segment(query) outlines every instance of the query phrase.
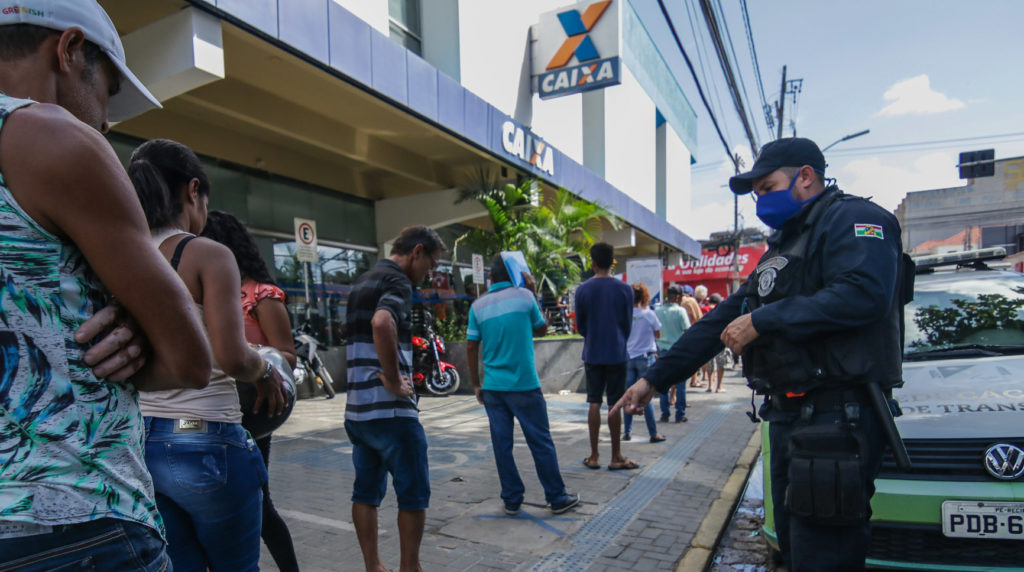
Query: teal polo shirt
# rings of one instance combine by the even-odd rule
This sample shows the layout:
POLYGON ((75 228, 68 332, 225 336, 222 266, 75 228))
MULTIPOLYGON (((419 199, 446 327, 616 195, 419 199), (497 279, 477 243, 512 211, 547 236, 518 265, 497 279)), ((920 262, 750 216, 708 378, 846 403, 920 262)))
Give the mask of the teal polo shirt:
POLYGON ((541 388, 534 361, 533 331, 546 324, 534 295, 525 288, 512 287, 511 282, 500 282, 493 285, 487 293, 473 303, 470 310, 466 339, 480 342, 484 373, 482 389, 494 391, 526 391, 541 388))

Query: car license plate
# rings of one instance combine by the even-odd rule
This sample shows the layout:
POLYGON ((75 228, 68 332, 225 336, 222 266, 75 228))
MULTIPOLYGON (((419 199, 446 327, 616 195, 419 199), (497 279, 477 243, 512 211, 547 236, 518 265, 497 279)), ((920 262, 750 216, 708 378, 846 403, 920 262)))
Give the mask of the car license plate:
POLYGON ((962 501, 944 501, 941 506, 943 534, 948 537, 964 538, 1024 539, 1024 502, 962 501))

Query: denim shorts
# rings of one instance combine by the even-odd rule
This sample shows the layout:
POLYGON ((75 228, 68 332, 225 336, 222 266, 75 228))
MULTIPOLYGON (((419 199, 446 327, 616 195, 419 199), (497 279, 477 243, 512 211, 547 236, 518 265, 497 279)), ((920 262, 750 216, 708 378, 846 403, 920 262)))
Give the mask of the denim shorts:
POLYGON ((400 510, 413 511, 426 509, 429 503, 430 489, 427 453, 427 442, 423 428, 418 419, 397 417, 365 421, 345 421, 345 428, 353 447, 352 459, 356 475, 353 489, 352 502, 379 506, 386 493, 387 473, 391 475, 400 510))

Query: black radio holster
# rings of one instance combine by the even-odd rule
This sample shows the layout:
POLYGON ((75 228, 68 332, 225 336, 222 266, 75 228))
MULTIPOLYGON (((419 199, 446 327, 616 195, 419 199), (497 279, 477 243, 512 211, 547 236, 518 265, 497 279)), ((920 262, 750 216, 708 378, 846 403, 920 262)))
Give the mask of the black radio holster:
POLYGON ((864 488, 865 456, 865 444, 854 424, 846 422, 815 425, 797 424, 791 435, 789 447, 790 462, 789 471, 789 485, 786 492, 785 503, 791 514, 827 526, 848 526, 866 522, 868 501, 864 488))

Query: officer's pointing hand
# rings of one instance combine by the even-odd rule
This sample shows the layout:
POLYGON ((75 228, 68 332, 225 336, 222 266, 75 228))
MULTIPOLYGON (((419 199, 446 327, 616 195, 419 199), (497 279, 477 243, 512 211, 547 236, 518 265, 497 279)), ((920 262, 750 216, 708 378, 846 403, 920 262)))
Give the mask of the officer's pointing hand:
POLYGON ((721 341, 732 351, 734 355, 741 355, 746 346, 759 337, 759 333, 754 328, 750 314, 744 314, 732 321, 723 331, 720 337, 721 341))
POLYGON ((639 414, 643 414, 643 410, 652 398, 655 392, 655 387, 644 378, 640 378, 633 384, 610 410, 608 415, 612 415, 621 409, 626 413, 635 415, 639 414))

